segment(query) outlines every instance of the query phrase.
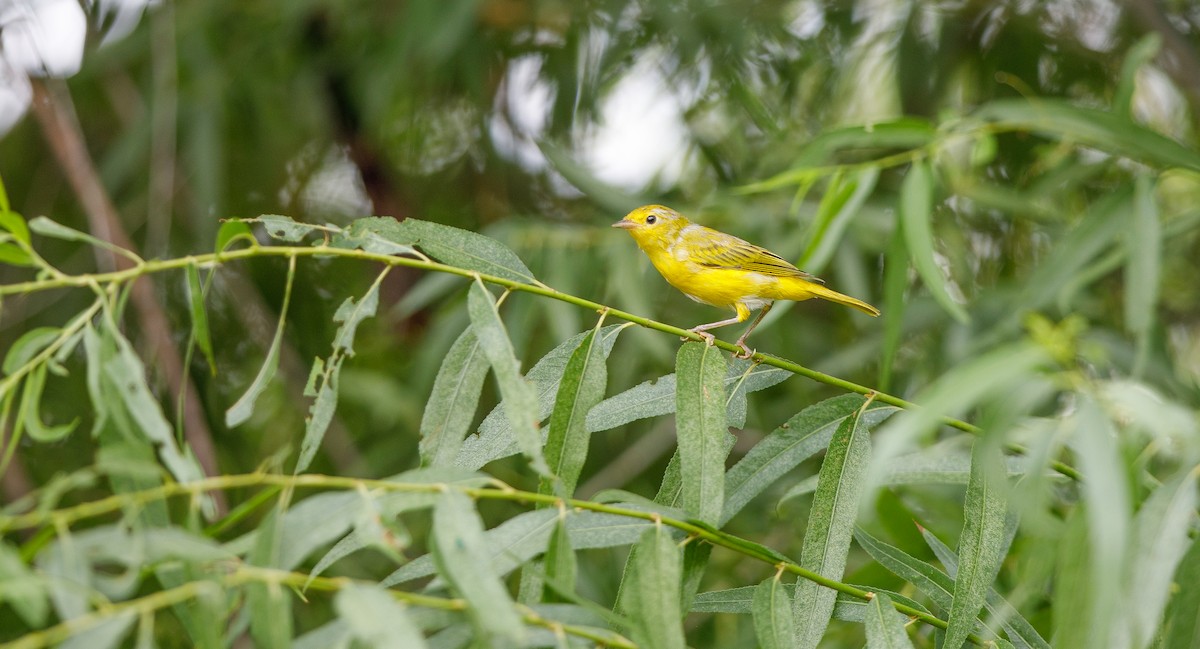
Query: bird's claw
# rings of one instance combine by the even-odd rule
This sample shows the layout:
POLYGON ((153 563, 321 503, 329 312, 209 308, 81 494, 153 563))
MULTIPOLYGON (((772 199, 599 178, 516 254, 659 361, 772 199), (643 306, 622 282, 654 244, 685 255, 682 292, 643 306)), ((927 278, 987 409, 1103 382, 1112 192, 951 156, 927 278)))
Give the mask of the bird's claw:
POLYGON ((756 352, 756 350, 751 349, 743 342, 739 341, 737 344, 741 349, 743 353, 735 353, 733 357, 740 359, 750 359, 756 352))
MULTIPOLYGON (((705 341, 706 345, 711 346, 715 345, 715 335, 704 331, 689 330, 689 332, 697 335, 705 341)), ((685 336, 680 339, 686 341, 692 340, 692 337, 685 336)))

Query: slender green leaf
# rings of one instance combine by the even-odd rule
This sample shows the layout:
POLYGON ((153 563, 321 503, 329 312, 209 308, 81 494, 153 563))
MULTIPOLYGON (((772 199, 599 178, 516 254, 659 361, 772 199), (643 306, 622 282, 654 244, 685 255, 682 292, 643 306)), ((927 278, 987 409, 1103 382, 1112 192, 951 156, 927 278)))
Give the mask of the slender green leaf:
MULTIPOLYGON (((256 647, 263 647, 269 649, 285 648, 289 646, 293 633, 293 623, 290 591, 280 583, 279 582, 251 583, 246 586, 247 606, 250 616, 250 630, 256 647)), ((282 527, 279 523, 279 509, 273 509, 260 526, 254 547, 248 559, 251 565, 267 568, 275 568, 281 566, 282 527)))
POLYGON ((922 160, 913 163, 902 184, 900 195, 900 218, 908 250, 913 264, 934 299, 953 317, 962 324, 970 320, 964 308, 950 296, 946 280, 936 260, 935 243, 932 229, 934 180, 928 164, 922 160))
MULTIPOLYGON (((703 593, 697 595, 691 607, 690 612, 703 613, 752 614, 754 598, 760 586, 745 586, 741 587, 703 593)), ((839 620, 864 624, 869 603, 839 592, 834 617, 839 620)), ((898 593, 873 587, 858 585, 857 588, 867 591, 887 594, 893 601, 905 604, 923 612, 929 612, 923 605, 898 593)), ((797 584, 782 584, 790 600, 794 595, 797 584)), ((907 621, 907 616, 897 611, 894 615, 902 622, 907 621)))
POLYGON ((1132 558, 1126 578, 1128 592, 1126 603, 1121 609, 1121 617, 1126 623, 1119 641, 1126 646, 1147 647, 1157 634, 1171 591, 1172 579, 1190 544, 1189 531, 1196 517, 1197 495, 1197 473, 1200 467, 1193 467, 1163 484, 1143 503, 1134 520, 1134 536, 1132 544, 1132 558))
POLYGON ((720 517, 724 499, 724 465, 726 456, 722 449, 724 440, 729 434, 727 428, 724 381, 726 370, 724 352, 708 345, 700 344, 685 344, 680 347, 676 365, 677 385, 676 423, 682 480, 682 504, 685 511, 705 522, 716 523, 720 517))
POLYGON ((32 267, 40 265, 26 250, 15 244, 8 241, 0 240, 0 263, 7 264, 13 266, 32 267))
POLYGON ((98 238, 89 234, 60 224, 44 216, 39 216, 29 221, 28 225, 30 230, 44 236, 70 241, 75 241, 84 243, 125 256, 136 261, 140 261, 138 257, 130 251, 107 241, 98 238))
POLYGON ((794 634, 791 599, 778 575, 763 580, 755 589, 751 607, 758 644, 761 649, 788 649, 793 646, 794 634))
POLYGON ((897 617, 891 600, 887 594, 880 592, 869 602, 866 621, 867 649, 912 649, 912 645, 903 622, 897 617))
POLYGON ((930 598, 937 607, 949 610, 953 599, 953 581, 943 572, 931 565, 912 556, 897 548, 877 539, 859 527, 854 533, 855 541, 882 566, 900 578, 910 583, 930 598))
MULTIPOLYGON (((887 469, 887 475, 882 479, 882 484, 887 486, 927 484, 966 485, 970 479, 971 463, 969 455, 953 452, 949 454, 938 446, 931 450, 907 454, 895 458, 887 469)), ((817 476, 813 476, 794 485, 779 499, 781 504, 791 499, 814 492, 817 484, 817 476)), ((1025 475, 1025 467, 1028 461, 1021 457, 1006 457, 1007 476, 1014 477, 1025 475)), ((1053 474, 1061 479, 1061 475, 1053 474)))
POLYGON ((41 364, 27 374, 24 384, 19 411, 22 415, 22 423, 30 438, 39 442, 46 443, 58 441, 68 436, 76 427, 79 421, 78 417, 69 423, 57 425, 47 425, 42 421, 40 404, 47 373, 47 364, 41 364))
POLYGON ((0 603, 7 604, 29 628, 38 628, 44 626, 49 614, 48 599, 48 586, 43 577, 39 576, 25 564, 18 551, 7 542, 0 540, 0 583, 4 583, 4 588, 0 588, 0 603))
POLYGON ((538 283, 532 273, 512 250, 494 239, 477 233, 437 223, 409 218, 399 224, 393 241, 406 245, 415 245, 430 256, 447 264, 468 270, 525 283, 538 283))
POLYGON ((1053 646, 1057 649, 1086 649, 1112 646, 1107 643, 1097 644, 1096 639, 1102 631, 1107 632, 1108 624, 1101 629, 1093 626, 1095 602, 1099 595, 1092 587, 1094 553, 1088 530, 1088 505, 1084 504, 1068 514, 1064 530, 1058 544, 1058 558, 1054 580, 1054 592, 1057 601, 1052 609, 1054 624, 1053 646))
POLYGON ((1183 167, 1193 170, 1200 170, 1200 155, 1165 136, 1113 113, 1102 110, 1077 106, 1063 100, 1038 97, 1035 102, 1025 99, 1005 99, 991 102, 976 112, 976 117, 995 122, 999 127, 1007 129, 1020 128, 1058 140, 1066 140, 1153 165, 1164 167, 1183 167))
POLYGON ((341 590, 334 599, 334 605, 341 619, 347 624, 351 634, 366 646, 376 649, 424 649, 426 645, 424 637, 414 623, 410 620, 405 608, 385 590, 375 586, 353 585, 341 590))
POLYGON ((1144 36, 1126 52, 1116 90, 1112 100, 1113 113, 1126 119, 1130 119, 1133 107, 1133 98, 1137 84, 1137 77, 1140 70, 1157 56, 1161 48, 1162 42, 1162 36, 1157 33, 1150 32, 1144 36))
POLYGON ((34 327, 19 336, 12 344, 5 354, 2 368, 5 375, 11 375, 27 364, 44 349, 49 346, 60 336, 62 329, 55 327, 34 327))
MULTIPOLYGON (((0 206, 0 227, 12 234, 14 238, 28 246, 32 243, 29 228, 24 219, 20 214, 11 210, 5 200, 4 204, 0 206)), ((4 190, 0 184, 0 196, 4 190)))
POLYGON ((999 446, 988 439, 978 439, 973 446, 971 474, 967 488, 963 527, 959 545, 959 564, 944 646, 953 649, 963 646, 969 634, 974 630, 978 614, 985 601, 1002 563, 1007 545, 1005 535, 1007 504, 1003 459, 999 446))
POLYGON ((291 257, 279 319, 271 345, 260 369, 254 380, 244 394, 225 412, 225 423, 227 427, 233 428, 247 421, 253 413, 254 405, 259 397, 274 377, 278 367, 280 350, 295 274, 295 259, 291 257))
MULTIPOLYGON (((990 587, 985 606, 992 618, 1000 621, 1002 627, 1014 645, 1019 649, 1050 649, 1050 646, 1027 620, 993 588, 990 587)), ((958 562, 957 554, 927 529, 921 528, 921 533, 927 544, 942 563, 951 578, 957 576, 958 562)))
POLYGON ((844 181, 832 182, 821 201, 808 236, 808 242, 797 265, 814 273, 821 272, 841 243, 844 232, 857 215, 865 202, 875 189, 879 174, 878 167, 868 167, 853 173, 844 181))
POLYGON ((107 649, 119 646, 138 618, 137 614, 133 611, 126 611, 105 618, 98 623, 76 633, 60 644, 56 646, 60 649, 107 649))
POLYGON ((257 240, 254 236, 252 230, 246 222, 238 220, 231 220, 222 223, 217 233, 214 250, 218 254, 227 250, 233 242, 240 240, 246 240, 252 245, 257 245, 257 240))
POLYGON ((890 391, 893 365, 900 346, 907 304, 905 293, 908 283, 908 261, 909 255, 905 242, 905 234, 902 227, 896 227, 892 235, 885 255, 883 316, 884 330, 879 372, 879 390, 890 391))
POLYGON ((345 359, 353 354, 353 343, 357 328, 364 320, 375 315, 379 300, 379 288, 387 272, 386 268, 377 278, 360 301, 356 302, 351 298, 347 298, 336 311, 333 320, 341 324, 334 336, 333 348, 328 359, 324 361, 317 360, 320 371, 319 378, 310 377, 310 383, 315 382, 315 399, 310 408, 304 436, 294 472, 298 474, 308 468, 323 440, 337 407, 340 371, 345 359))
POLYGON ((476 638, 487 646, 503 649, 523 646, 526 634, 521 618, 509 593, 493 570, 488 560, 489 548, 483 532, 483 525, 472 499, 457 491, 447 491, 441 495, 434 509, 432 553, 440 574, 468 604, 468 614, 476 631, 476 638))
POLYGON ((361 249, 372 254, 391 255, 414 254, 414 250, 407 239, 400 222, 390 217, 364 217, 354 221, 333 238, 330 244, 332 247, 361 249))
POLYGON ((1178 566, 1173 582, 1178 588, 1168 607, 1162 636, 1163 640, 1162 649, 1193 649, 1200 645, 1200 541, 1193 541, 1178 566))
POLYGON ((537 396, 534 386, 520 374, 519 361, 515 358, 511 342, 500 318, 495 301, 480 279, 472 284, 468 298, 468 309, 473 329, 482 349, 492 368, 505 405, 505 410, 512 432, 521 450, 536 471, 544 476, 550 473, 542 453, 542 441, 539 429, 539 410, 537 396))
MULTIPOLYGON (((503 402, 488 414, 480 425, 478 433, 465 439, 455 463, 465 468, 477 469, 491 461, 520 452, 512 433, 503 402)), ((539 421, 551 416, 564 371, 571 356, 586 336, 592 334, 590 329, 574 336, 560 344, 540 359, 525 377, 534 383, 537 392, 539 421)), ((624 329, 623 325, 609 325, 601 329, 602 353, 606 360, 619 334, 624 329)))
POLYGON ((217 375, 206 310, 204 304, 204 293, 202 289, 198 270, 195 264, 188 264, 187 269, 188 291, 191 309, 192 330, 195 341, 200 348, 207 361, 213 376, 217 375))
MULTIPOLYGON (((833 434, 845 420, 863 406, 864 398, 858 395, 840 395, 805 408, 760 441, 736 464, 726 474, 726 500, 720 523, 726 523, 757 495, 801 463, 827 447, 833 434)), ((888 406, 872 408, 863 414, 864 426, 872 427, 894 412, 896 408, 888 406)))
POLYGON ((281 215, 261 215, 255 219, 250 220, 262 223, 269 236, 275 239, 293 243, 302 241, 308 235, 315 232, 320 233, 326 232, 323 227, 296 221, 290 217, 281 215))
POLYGON ((565 498, 572 496, 586 460, 590 437, 585 425, 586 413, 603 399, 607 383, 607 373, 601 340, 597 338, 598 328, 582 341, 569 360, 564 372, 550 421, 545 450, 547 462, 555 478, 551 480, 543 479, 540 486, 540 493, 557 493, 565 498))
POLYGON ((672 537, 661 525, 655 525, 645 531, 637 545, 633 561, 633 575, 635 586, 633 597, 637 605, 633 617, 635 642, 649 649, 684 649, 686 645, 683 632, 680 599, 681 571, 681 551, 672 537))
POLYGON ((428 466, 452 466, 454 462, 474 416, 488 368, 488 363, 472 330, 469 326, 456 340, 448 352, 438 372, 420 424, 421 439, 419 447, 423 465, 428 466))
POLYGON ((1135 373, 1140 373, 1150 344, 1149 338, 1159 297, 1162 256, 1162 232, 1152 179, 1147 175, 1140 175, 1135 184, 1134 207, 1128 242, 1129 253, 1125 269, 1125 291, 1124 310, 1127 329, 1138 336, 1140 351, 1135 373))
POLYGON ((560 516, 557 521, 546 552, 544 565, 548 584, 551 590, 546 593, 548 597, 546 601, 554 601, 574 594, 577 573, 576 556, 571 544, 569 532, 565 518, 560 516), (560 597, 549 598, 556 592, 560 597))
POLYGON ((1118 436, 1113 424, 1090 397, 1081 397, 1073 422, 1074 428, 1071 443, 1079 459, 1079 468, 1083 475, 1081 497, 1087 504, 1089 543, 1092 552, 1090 589, 1093 597, 1091 615, 1092 643, 1110 647, 1118 621, 1122 616, 1121 588, 1130 540, 1132 520, 1130 498, 1117 440, 1118 436))
MULTIPOLYGON (((818 484, 801 551, 801 565, 827 578, 840 580, 844 573, 864 481, 863 476, 870 459, 870 437, 860 410, 844 420, 833 435, 820 471, 818 484)), ((833 614, 837 592, 804 579, 798 585, 794 607, 796 646, 811 649, 818 645, 833 614)))

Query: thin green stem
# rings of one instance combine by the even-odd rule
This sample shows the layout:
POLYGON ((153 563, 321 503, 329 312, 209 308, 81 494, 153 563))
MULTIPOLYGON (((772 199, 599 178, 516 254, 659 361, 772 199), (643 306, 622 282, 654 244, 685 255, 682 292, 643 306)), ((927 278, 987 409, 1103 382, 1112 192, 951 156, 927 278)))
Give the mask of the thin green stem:
MULTIPOLYGON (((37 280, 0 286, 0 296, 63 288, 130 281, 145 274, 181 269, 193 264, 205 266, 261 257, 340 257, 450 274, 472 279, 477 277, 484 281, 507 289, 547 297, 599 312, 651 329, 699 342, 704 340, 694 332, 617 309, 547 287, 511 280, 432 261, 372 253, 360 250, 315 246, 251 246, 245 249, 164 260, 149 260, 137 267, 111 272, 37 280)), ((906 409, 916 409, 917 404, 863 385, 820 372, 786 359, 756 352, 752 358, 757 362, 783 369, 818 382, 863 395, 874 395, 876 401, 906 409)), ((976 435, 982 433, 979 427, 956 418, 941 417, 942 424, 976 435)), ((1076 481, 1082 477, 1078 471, 1065 463, 1055 461, 1051 467, 1076 481)), ((731 343, 717 339, 713 343, 716 347, 734 353, 740 353, 741 349, 731 343)), ((1016 444, 1006 444, 1010 452, 1026 455, 1028 449, 1016 444)))
MULTIPOLYGON (((823 576, 785 559, 778 553, 696 521, 677 519, 657 513, 626 508, 620 506, 518 490, 501 483, 494 487, 478 488, 439 483, 411 483, 311 474, 292 476, 269 474, 244 474, 216 477, 185 484, 174 483, 146 490, 115 495, 101 500, 49 512, 36 512, 10 517, 0 517, 0 529, 4 531, 38 526, 49 522, 59 526, 173 496, 255 485, 268 485, 292 489, 304 487, 435 493, 455 489, 477 500, 497 500, 534 505, 566 506, 577 509, 649 521, 678 529, 693 537, 774 566, 779 569, 853 597, 868 600, 875 596, 871 592, 823 576)), ((945 629, 948 621, 897 602, 896 610, 935 627, 945 629)), ((977 635, 968 639, 979 645, 986 644, 977 635)), ((323 583, 343 583, 327 578, 323 583)))

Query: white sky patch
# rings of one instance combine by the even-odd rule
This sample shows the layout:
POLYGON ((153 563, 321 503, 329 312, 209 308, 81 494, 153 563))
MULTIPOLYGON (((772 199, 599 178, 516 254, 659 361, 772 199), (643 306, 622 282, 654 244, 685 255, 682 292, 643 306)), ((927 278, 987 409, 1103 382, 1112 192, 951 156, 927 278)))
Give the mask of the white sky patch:
POLYGON ((662 185, 668 186, 677 182, 683 170, 688 148, 688 136, 683 117, 683 108, 677 95, 659 70, 658 57, 648 56, 641 59, 612 89, 601 103, 600 125, 578 138, 580 157, 598 178, 610 184, 634 191, 643 189, 656 177, 662 185))
POLYGON ((44 0, 37 2, 26 0, 0 0, 0 49, 9 65, 32 76, 53 77, 69 77, 78 72, 82 63, 87 27, 86 17, 77 0, 44 0))
POLYGON ((510 61, 503 81, 504 87, 497 95, 497 105, 492 115, 489 131, 497 150, 514 160, 528 171, 536 171, 547 167, 547 161, 536 143, 543 135, 554 97, 554 90, 540 78, 543 57, 531 54, 510 61))

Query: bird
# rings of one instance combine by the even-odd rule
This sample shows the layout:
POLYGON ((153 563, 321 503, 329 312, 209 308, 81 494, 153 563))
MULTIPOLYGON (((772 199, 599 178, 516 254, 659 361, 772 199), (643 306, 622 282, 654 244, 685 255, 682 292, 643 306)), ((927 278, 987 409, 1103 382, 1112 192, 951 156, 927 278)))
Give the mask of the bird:
POLYGON ((754 309, 761 309, 757 317, 735 343, 742 350, 735 357, 747 359, 756 353, 746 343, 747 338, 778 299, 798 301, 820 298, 854 308, 873 317, 880 316, 880 311, 867 303, 825 287, 823 280, 801 270, 773 252, 732 235, 694 223, 675 210, 661 205, 645 205, 630 212, 611 227, 625 229, 667 282, 695 301, 723 308, 732 308, 737 313, 734 317, 693 327, 687 331, 700 335, 708 345, 714 345, 715 337, 709 330, 746 321, 754 309))

